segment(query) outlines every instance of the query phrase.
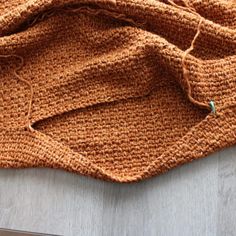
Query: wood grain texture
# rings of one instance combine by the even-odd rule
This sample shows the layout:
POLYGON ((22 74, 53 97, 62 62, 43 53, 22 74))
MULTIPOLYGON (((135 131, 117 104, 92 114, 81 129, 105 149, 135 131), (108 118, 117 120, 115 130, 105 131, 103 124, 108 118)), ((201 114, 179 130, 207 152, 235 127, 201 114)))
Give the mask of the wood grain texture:
POLYGON ((58 170, 44 169, 0 170, 0 227, 46 233, 73 236, 81 235, 88 236, 98 235, 106 236, 110 235, 119 236, 133 235, 140 236, 144 235, 157 236, 196 236, 220 236, 236 235, 236 226, 235 222, 236 212, 236 146, 212 155, 208 158, 196 161, 171 171, 166 174, 136 184, 120 184, 104 182, 58 170))

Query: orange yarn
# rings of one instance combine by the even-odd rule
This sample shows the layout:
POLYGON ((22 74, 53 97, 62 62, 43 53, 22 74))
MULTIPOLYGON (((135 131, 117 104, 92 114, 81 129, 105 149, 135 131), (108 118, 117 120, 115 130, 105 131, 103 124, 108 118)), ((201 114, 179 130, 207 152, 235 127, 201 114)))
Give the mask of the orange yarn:
POLYGON ((32 106, 33 96, 33 87, 30 81, 27 80, 21 77, 18 73, 22 68, 24 64, 24 60, 23 57, 15 54, 10 54, 8 55, 0 55, 0 57, 5 58, 14 57, 20 59, 20 64, 13 72, 13 73, 18 80, 23 82, 24 83, 29 87, 30 91, 30 95, 28 108, 27 117, 26 127, 31 131, 34 131, 34 129, 32 128, 30 119, 32 106))
POLYGON ((72 0, 68 2, 39 0, 22 2, 17 0, 12 5, 6 0, 0 7, 0 54, 6 60, 0 60, 0 94, 0 167, 7 168, 46 167, 57 168, 101 179, 122 182, 129 182, 141 180, 163 173, 175 167, 206 156, 223 148, 236 144, 236 62, 235 47, 236 14, 232 6, 221 0, 193 1, 183 1, 183 7, 170 0, 168 5, 162 1, 110 0, 99 1, 87 0, 80 1, 72 0), (201 40, 194 54, 190 55, 200 34, 201 40), (20 83, 16 83, 15 78, 27 84, 27 89, 20 83), (217 112, 221 116, 211 115, 217 112), (20 60, 19 66, 15 59, 20 60))
POLYGON ((178 8, 184 10, 186 10, 200 17, 200 19, 198 24, 196 33, 193 39, 189 48, 184 51, 182 58, 182 64, 183 72, 183 76, 187 84, 188 89, 187 92, 187 93, 189 100, 197 105, 201 106, 201 107, 209 109, 210 108, 209 105, 198 101, 192 97, 191 91, 191 87, 189 81, 188 75, 188 71, 186 67, 186 58, 194 48, 194 45, 198 37, 199 37, 201 25, 203 21, 203 18, 196 12, 194 8, 190 7, 187 2, 183 1, 186 6, 187 7, 183 7, 178 5, 171 0, 168 0, 169 3, 178 8))

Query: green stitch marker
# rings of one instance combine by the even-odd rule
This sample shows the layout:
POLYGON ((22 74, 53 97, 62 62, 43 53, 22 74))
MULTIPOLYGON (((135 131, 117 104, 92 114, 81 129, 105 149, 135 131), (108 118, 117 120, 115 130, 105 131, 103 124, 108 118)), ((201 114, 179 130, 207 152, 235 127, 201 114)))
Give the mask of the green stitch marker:
POLYGON ((209 104, 211 109, 211 112, 214 114, 216 114, 216 110, 214 101, 212 99, 209 104))

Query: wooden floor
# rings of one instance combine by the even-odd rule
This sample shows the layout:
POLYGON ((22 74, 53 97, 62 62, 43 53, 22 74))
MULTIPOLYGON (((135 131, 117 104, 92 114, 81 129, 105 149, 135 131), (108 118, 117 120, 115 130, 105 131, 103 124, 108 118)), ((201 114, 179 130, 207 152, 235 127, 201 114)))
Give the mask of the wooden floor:
POLYGON ((70 236, 90 235, 103 236, 138 236, 142 235, 157 236, 236 236, 236 146, 223 151, 173 170, 164 175, 153 178, 149 180, 134 184, 121 184, 104 182, 58 170, 44 169, 12 170, 0 170, 0 228, 6 228, 70 236))

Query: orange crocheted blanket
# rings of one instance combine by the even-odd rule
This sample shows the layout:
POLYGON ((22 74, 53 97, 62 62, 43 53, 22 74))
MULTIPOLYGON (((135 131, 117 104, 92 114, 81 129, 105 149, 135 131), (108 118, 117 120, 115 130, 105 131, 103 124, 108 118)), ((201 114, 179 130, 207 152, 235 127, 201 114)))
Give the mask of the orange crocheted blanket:
POLYGON ((44 167, 59 168, 107 180, 126 182, 141 180, 164 172, 177 166, 205 156, 220 149, 236 143, 236 7, 235 0, 115 0, 0 0, 0 168, 44 167))

